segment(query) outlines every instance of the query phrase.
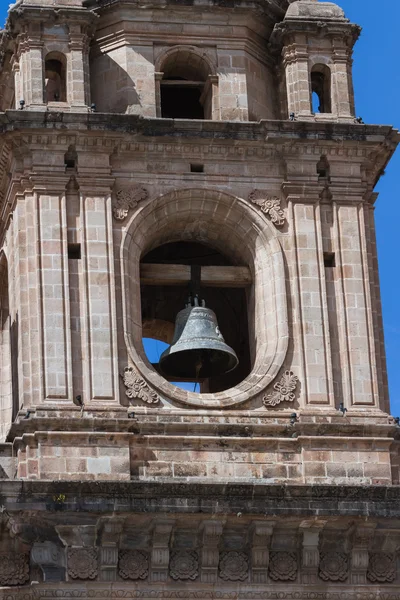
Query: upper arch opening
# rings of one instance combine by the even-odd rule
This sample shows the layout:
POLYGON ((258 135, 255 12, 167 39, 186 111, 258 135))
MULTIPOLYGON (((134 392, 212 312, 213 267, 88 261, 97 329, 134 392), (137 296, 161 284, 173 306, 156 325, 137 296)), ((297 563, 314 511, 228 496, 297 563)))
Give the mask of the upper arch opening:
POLYGON ((169 53, 165 58, 160 69, 163 74, 160 84, 161 117, 166 118, 209 119, 211 115, 212 91, 208 81, 211 71, 209 63, 200 55, 191 48, 180 48, 169 53))

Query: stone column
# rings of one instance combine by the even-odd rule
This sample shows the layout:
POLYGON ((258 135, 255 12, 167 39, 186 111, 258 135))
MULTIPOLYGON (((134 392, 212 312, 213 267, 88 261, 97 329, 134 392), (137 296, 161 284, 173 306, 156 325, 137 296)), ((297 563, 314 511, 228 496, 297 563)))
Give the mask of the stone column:
POLYGON ((43 374, 44 400, 51 401, 64 401, 72 399, 72 379, 69 306, 66 199, 65 194, 66 178, 62 176, 58 179, 48 180, 36 180, 34 189, 37 205, 38 231, 42 320, 43 352, 43 374))
POLYGON ((84 177, 78 177, 82 209, 82 270, 84 281, 82 309, 85 321, 83 346, 85 351, 83 382, 85 403, 95 402, 118 403, 118 389, 117 341, 116 322, 114 266, 112 231, 111 187, 114 180, 100 177, 96 180, 84 177))
POLYGON ((346 117, 352 122, 354 118, 354 106, 352 105, 351 90, 351 85, 349 79, 349 51, 342 39, 338 38, 334 38, 333 43, 333 55, 332 53, 333 62, 331 69, 332 99, 332 112, 337 114, 341 119, 346 117))
MULTIPOLYGON (((331 377, 330 347, 328 325, 326 317, 326 289, 324 284, 323 261, 323 252, 320 231, 318 197, 313 198, 310 191, 306 199, 300 196, 297 202, 293 204, 293 231, 296 247, 296 254, 294 258, 297 264, 298 282, 296 291, 300 321, 299 328, 301 353, 300 362, 305 374, 305 380, 302 386, 304 393, 305 405, 321 405, 333 404, 333 389, 331 377)), ((296 198, 291 195, 287 198, 296 198)))
POLYGON ((17 99, 18 104, 22 98, 25 102, 25 107, 35 107, 36 109, 40 107, 45 107, 43 95, 44 93, 44 71, 43 48, 43 42, 41 38, 41 33, 40 24, 34 22, 27 24, 27 32, 22 34, 19 41, 20 61, 21 66, 20 73, 20 93, 21 97, 17 99))
POLYGON ((52 403, 65 402, 72 399, 72 387, 68 297, 68 281, 65 194, 65 176, 36 177, 22 182, 21 187, 25 190, 17 195, 17 205, 14 216, 16 226, 13 243, 15 250, 15 302, 18 309, 18 319, 16 323, 19 352, 19 386, 20 406, 28 407, 46 402, 52 403))
POLYGON ((86 35, 81 32, 81 25, 77 24, 70 24, 69 28, 70 34, 70 42, 69 44, 70 52, 68 56, 67 96, 67 100, 70 104, 71 108, 80 108, 89 104, 90 100, 90 92, 89 81, 87 81, 86 64, 86 55, 88 52, 88 45, 86 35))
POLYGON ((291 43, 286 44, 283 49, 283 62, 285 70, 286 78, 288 113, 294 113, 296 117, 301 116, 311 116, 311 101, 307 41, 304 34, 297 34, 291 43))
POLYGON ((344 401, 347 408, 354 406, 379 407, 379 388, 377 378, 375 348, 373 342, 373 323, 369 308, 371 304, 371 292, 369 280, 367 250, 365 244, 364 206, 361 198, 348 197, 348 200, 332 187, 333 198, 338 200, 334 205, 334 230, 338 249, 336 262, 338 295, 340 344, 344 373, 348 373, 343 382, 344 401))

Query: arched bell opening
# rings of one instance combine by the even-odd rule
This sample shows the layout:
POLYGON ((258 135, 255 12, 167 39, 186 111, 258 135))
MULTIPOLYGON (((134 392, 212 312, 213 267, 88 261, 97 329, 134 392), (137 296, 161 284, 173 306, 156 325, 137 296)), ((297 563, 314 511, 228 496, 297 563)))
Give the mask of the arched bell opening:
POLYGON ((311 72, 311 97, 312 113, 332 113, 331 83, 331 70, 327 65, 321 64, 317 64, 312 67, 311 72))
POLYGON ((66 83, 66 57, 60 53, 56 52, 51 52, 46 56, 45 63, 45 82, 44 99, 45 103, 62 102, 67 102, 66 83))
MULTIPOLYGON (((276 230, 256 207, 237 197, 220 191, 207 189, 179 189, 158 197, 134 212, 124 231, 121 247, 121 274, 123 285, 123 322, 125 341, 129 358, 139 373, 160 396, 180 404, 218 409, 237 406, 264 392, 282 369, 288 346, 288 329, 286 283, 283 255, 276 230), (142 342, 143 334, 140 286, 146 284, 143 269, 154 265, 142 263, 143 259, 152 251, 164 245, 176 242, 195 242, 217 251, 229 264, 224 269, 234 269, 246 289, 246 315, 248 322, 250 365, 250 373, 238 384, 219 392, 199 394, 177 388, 164 378, 152 367, 145 355, 142 342)), ((190 280, 190 266, 186 263, 184 285, 190 280)), ((166 276, 166 265, 162 265, 162 276, 166 276)), ((175 307, 172 323, 180 307, 175 307)), ((232 281, 232 273, 226 275, 227 281, 232 281)))
POLYGON ((178 50, 170 52, 163 62, 161 69, 160 93, 161 113, 161 118, 204 119, 210 119, 212 110, 212 87, 208 78, 211 73, 209 65, 205 59, 188 48, 179 48, 178 50))
MULTIPOLYGON (((170 377, 163 370, 163 359, 165 352, 159 357, 153 355, 150 361, 155 369, 169 381, 184 389, 201 393, 216 393, 236 386, 249 374, 251 367, 249 341, 247 293, 250 283, 250 274, 245 278, 246 265, 241 265, 239 269, 222 253, 208 244, 188 241, 180 241, 163 244, 153 249, 141 258, 141 297, 143 336, 148 338, 150 329, 149 324, 154 323, 155 340, 161 336, 160 324, 169 323, 173 329, 179 312, 187 325, 186 317, 194 315, 193 311, 185 309, 190 295, 194 296, 193 285, 193 271, 197 274, 198 279, 196 292, 204 303, 207 310, 211 309, 215 314, 219 334, 215 334, 214 322, 211 326, 211 335, 207 352, 219 352, 219 335, 223 335, 225 345, 233 350, 240 363, 230 371, 202 377, 202 369, 198 370, 197 377, 190 373, 186 365, 174 372, 173 368, 170 377), (159 358, 158 362, 154 364, 154 358, 159 358), (180 313, 184 308, 186 312, 180 313)), ((201 329, 205 326, 201 309, 198 310, 196 324, 201 329)), ((220 352, 229 359, 226 363, 230 368, 237 362, 224 349, 220 352)), ((178 362, 184 361, 185 352, 178 352, 176 356, 178 362)), ((190 333, 187 333, 186 344, 191 345, 190 333)), ((196 336, 193 340, 193 347, 196 347, 196 336)), ((168 329, 163 325, 164 333, 168 329)))

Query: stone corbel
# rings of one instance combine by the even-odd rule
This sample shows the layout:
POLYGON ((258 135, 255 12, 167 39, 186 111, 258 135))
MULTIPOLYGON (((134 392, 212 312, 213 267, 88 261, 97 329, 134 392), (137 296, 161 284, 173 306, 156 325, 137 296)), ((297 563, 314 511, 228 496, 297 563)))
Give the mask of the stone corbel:
POLYGON ((101 520, 101 543, 99 559, 100 566, 99 577, 100 581, 116 581, 117 577, 118 559, 118 545, 119 539, 124 527, 125 518, 114 518, 112 520, 108 519, 101 520))
POLYGON ((211 520, 209 521, 203 521, 201 528, 202 539, 201 558, 201 571, 200 578, 202 583, 216 583, 218 576, 219 554, 218 548, 223 529, 223 525, 221 521, 211 520))
POLYGON ((364 525, 356 528, 353 537, 353 546, 351 554, 351 570, 350 579, 351 584, 362 585, 367 583, 367 573, 369 562, 369 556, 368 549, 374 537, 375 533, 376 523, 365 523, 364 525))
POLYGON ((169 544, 171 535, 175 522, 174 520, 163 520, 155 523, 153 531, 153 540, 150 565, 150 581, 155 582, 165 582, 168 578, 168 572, 170 557, 169 544))
POLYGON ((65 549, 49 541, 42 543, 35 543, 31 550, 31 560, 39 566, 43 574, 44 580, 46 582, 65 581, 65 549))
POLYGON ((267 583, 268 579, 269 551, 274 525, 274 521, 269 522, 261 521, 253 521, 250 527, 252 544, 251 555, 251 577, 252 583, 267 583))
POLYGON ((318 574, 320 561, 319 542, 319 536, 321 531, 325 524, 325 522, 316 525, 306 521, 300 525, 300 530, 302 533, 302 559, 301 580, 303 584, 314 584, 318 583, 318 574))

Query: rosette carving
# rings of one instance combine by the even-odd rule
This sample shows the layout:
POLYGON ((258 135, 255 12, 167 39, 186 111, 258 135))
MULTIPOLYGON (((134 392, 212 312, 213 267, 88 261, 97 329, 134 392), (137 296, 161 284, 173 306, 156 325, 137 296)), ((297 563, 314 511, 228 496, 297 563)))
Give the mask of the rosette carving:
POLYGON ((325 581, 345 581, 348 575, 348 567, 349 569, 348 557, 346 554, 338 552, 330 552, 321 555, 319 567, 319 577, 325 581))
POLYGON ((98 572, 97 548, 70 548, 68 551, 68 575, 73 579, 96 579, 98 572))
POLYGON ((221 554, 219 565, 219 574, 221 578, 227 581, 244 581, 248 576, 248 558, 245 553, 236 551, 229 551, 221 554))
POLYGON ((122 189, 118 190, 114 199, 112 208, 113 208, 114 219, 122 221, 127 217, 129 210, 135 208, 139 202, 147 199, 148 195, 148 191, 143 187, 139 185, 135 185, 128 189, 122 189))
POLYGON ((146 579, 148 575, 149 565, 148 557, 145 552, 138 550, 124 550, 119 553, 119 561, 118 565, 119 569, 119 575, 124 579, 138 580, 139 579, 146 579))
POLYGON ((292 371, 286 370, 281 377, 279 381, 274 384, 274 391, 263 397, 263 404, 266 406, 275 406, 283 402, 293 402, 295 399, 295 392, 299 379, 292 371))
POLYGON ((138 398, 148 404, 154 404, 159 402, 159 398, 156 392, 150 388, 146 381, 142 378, 132 366, 124 368, 123 381, 126 388, 126 396, 131 399, 138 398))
POLYGON ((198 555, 196 552, 187 550, 179 550, 172 553, 169 566, 171 579, 180 580, 195 580, 198 576, 199 572, 198 567, 199 569, 198 555))
POLYGON ((374 553, 369 556, 369 563, 367 573, 367 578, 372 582, 392 583, 396 577, 396 563, 394 554, 382 553, 374 553))
POLYGON ((273 224, 278 227, 282 226, 285 222, 285 217, 284 212, 281 207, 281 202, 279 198, 275 196, 268 196, 265 191, 256 189, 249 194, 248 200, 252 203, 260 207, 261 211, 265 213, 270 219, 273 224))
POLYGON ((23 585, 29 581, 29 557, 25 554, 19 554, 15 553, 5 554, 1 553, 0 556, 0 586, 6 586, 23 585))
POLYGON ((269 573, 270 578, 276 581, 294 581, 297 576, 297 571, 298 567, 297 563, 296 554, 291 552, 282 551, 280 552, 270 552, 269 573))

